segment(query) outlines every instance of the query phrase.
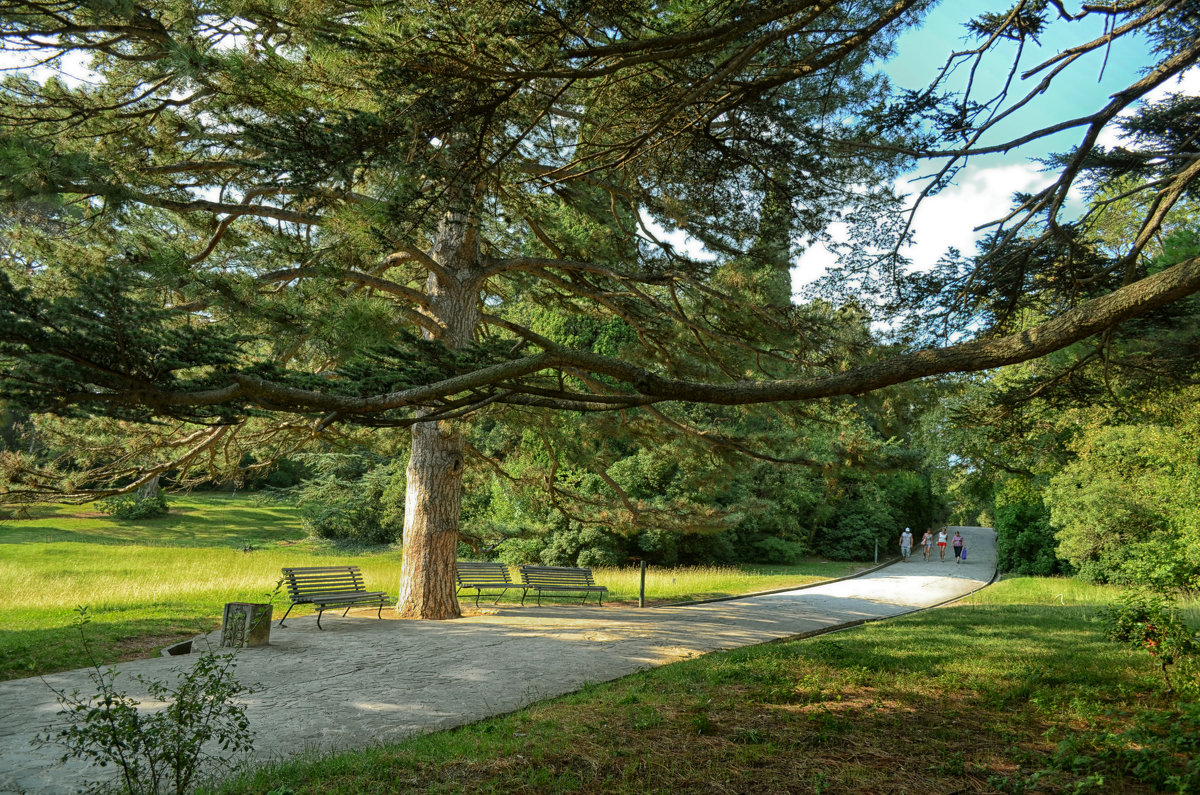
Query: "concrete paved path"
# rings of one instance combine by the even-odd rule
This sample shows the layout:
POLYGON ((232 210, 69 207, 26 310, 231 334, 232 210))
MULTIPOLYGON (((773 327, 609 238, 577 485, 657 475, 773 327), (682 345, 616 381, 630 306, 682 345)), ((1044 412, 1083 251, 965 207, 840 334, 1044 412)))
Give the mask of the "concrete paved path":
MULTIPOLYGON (((501 607, 493 614, 445 622, 377 620, 372 612, 343 618, 331 613, 318 632, 314 617, 289 618, 287 628, 272 628, 270 647, 244 650, 237 659, 237 679, 255 690, 246 700, 247 714, 256 733, 256 760, 278 759, 313 749, 322 751, 394 741, 417 732, 452 727, 521 708, 532 702, 577 690, 586 683, 611 680, 639 670, 698 655, 901 614, 958 598, 984 586, 994 577, 996 562, 994 531, 983 528, 962 528, 969 549, 968 562, 959 566, 951 560, 922 563, 919 547, 912 562, 894 564, 862 576, 788 592, 687 606, 649 608, 558 606, 501 607)), ((37 678, 0 682, 0 793, 79 793, 87 782, 116 771, 58 762, 61 751, 30 746, 34 734, 63 725, 51 686, 66 691, 95 692, 85 669, 37 678)), ((163 679, 193 658, 183 656, 122 663, 118 686, 136 698, 142 693, 132 675, 163 679)))

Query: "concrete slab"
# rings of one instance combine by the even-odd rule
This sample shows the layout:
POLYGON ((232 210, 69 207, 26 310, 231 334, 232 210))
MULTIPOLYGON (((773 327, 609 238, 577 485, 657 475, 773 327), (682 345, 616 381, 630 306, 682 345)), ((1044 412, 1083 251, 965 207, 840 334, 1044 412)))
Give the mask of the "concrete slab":
MULTIPOLYGON (((255 761, 280 759, 310 750, 327 751, 395 741, 415 733, 461 725, 640 670, 702 654, 899 615, 959 598, 988 584, 996 571, 995 533, 988 528, 961 528, 970 551, 967 563, 923 562, 920 556, 859 577, 787 592, 686 606, 651 608, 560 606, 526 607, 500 606, 495 612, 448 622, 377 620, 372 611, 341 618, 331 614, 318 631, 314 617, 289 618, 286 629, 272 628, 270 647, 241 651, 236 662, 237 679, 255 690, 244 702, 256 739, 255 761)), ((88 782, 112 777, 116 771, 88 767, 73 760, 60 764, 61 751, 30 746, 34 735, 63 725, 52 688, 95 692, 85 669, 37 678, 0 682, 0 795, 20 793, 55 795, 86 791, 88 782)), ((145 693, 132 676, 164 679, 195 658, 176 655, 121 664, 118 686, 136 698, 145 693)))

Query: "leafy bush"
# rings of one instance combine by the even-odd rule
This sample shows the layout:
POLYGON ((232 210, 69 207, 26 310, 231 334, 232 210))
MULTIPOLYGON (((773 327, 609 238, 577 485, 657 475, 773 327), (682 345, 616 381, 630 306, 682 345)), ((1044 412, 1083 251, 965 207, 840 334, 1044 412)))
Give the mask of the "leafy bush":
POLYGON ((541 564, 555 566, 616 566, 625 563, 627 559, 619 536, 594 526, 583 526, 576 522, 569 522, 566 527, 555 530, 544 539, 540 556, 541 564))
POLYGON ((304 526, 313 535, 320 538, 369 544, 388 544, 398 540, 402 532, 404 492, 404 467, 397 461, 383 462, 364 456, 326 454, 312 459, 318 475, 294 490, 304 526))
POLYGON ((1056 554, 1056 543, 1050 521, 1050 512, 1041 499, 1039 494, 1035 496, 1011 496, 1006 500, 1004 493, 998 496, 995 511, 995 528, 997 532, 998 566, 1001 572, 1030 576, 1048 576, 1063 573, 1066 567, 1056 554))
POLYGON ((873 560, 877 542, 881 551, 891 554, 893 537, 899 538, 899 531, 892 516, 883 506, 860 500, 849 504, 837 521, 833 532, 823 532, 817 552, 833 560, 873 560))
POLYGON ((1158 661, 1169 692, 1174 690, 1167 668, 1183 661, 1189 661, 1200 655, 1200 642, 1181 616, 1176 606, 1160 595, 1135 591, 1124 594, 1120 601, 1102 609, 1101 616, 1112 639, 1138 649, 1143 649, 1158 661))
POLYGON ((276 462, 265 476, 264 483, 268 487, 278 489, 291 488, 301 484, 310 473, 301 461, 285 458, 276 462))
POLYGON ((496 550, 499 561, 511 566, 540 563, 540 558, 543 541, 539 538, 509 538, 497 545, 496 550))
POLYGON ((167 515, 170 511, 165 492, 159 488, 153 496, 138 497, 134 494, 126 494, 113 496, 100 501, 99 506, 101 510, 116 519, 126 521, 149 519, 167 515))
POLYGON ((804 548, 798 543, 772 537, 766 537, 755 543, 755 550, 757 558, 756 562, 774 564, 793 565, 799 563, 804 554, 804 548))

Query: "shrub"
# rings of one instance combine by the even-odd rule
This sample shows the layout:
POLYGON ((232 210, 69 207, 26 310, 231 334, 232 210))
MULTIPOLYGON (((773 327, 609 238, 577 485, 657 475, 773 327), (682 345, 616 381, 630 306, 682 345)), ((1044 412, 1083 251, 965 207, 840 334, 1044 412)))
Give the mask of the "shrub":
POLYGON ((1126 593, 1121 600, 1102 609, 1101 616, 1112 639, 1138 649, 1143 649, 1158 661, 1169 692, 1173 692, 1174 688, 1168 672, 1168 667, 1180 662, 1189 661, 1200 654, 1200 643, 1180 614, 1175 604, 1156 594, 1135 591, 1126 593))
POLYGON ((555 566, 616 566, 628 560, 621 543, 623 539, 618 535, 596 527, 582 525, 577 522, 568 522, 565 526, 555 530, 543 539, 540 560, 541 564, 555 566))
POLYGON ((400 462, 393 461, 377 464, 362 457, 326 455, 312 458, 322 470, 320 475, 306 482, 295 490, 303 524, 312 536, 337 541, 349 541, 367 544, 386 544, 395 542, 401 535, 403 512, 404 469, 400 462))
POLYGON ((1200 492, 1200 467, 1195 452, 1200 433, 1200 412, 1185 413, 1174 425, 1137 425, 1100 427, 1081 435, 1072 445, 1077 457, 1052 478, 1046 493, 1051 522, 1057 530, 1058 553, 1095 581, 1153 587, 1158 590, 1183 590, 1200 588, 1200 516, 1195 495, 1200 492))
POLYGON ((540 563, 541 548, 543 543, 541 539, 515 538, 509 538, 497 545, 497 558, 501 562, 511 566, 540 563))
POLYGON ((755 547, 757 558, 756 562, 773 564, 792 565, 799 563, 803 556, 805 550, 800 544, 773 537, 767 537, 756 542, 755 547))
POLYGON ((128 494, 116 495, 100 501, 99 506, 101 510, 116 519, 124 521, 143 520, 167 515, 170 511, 165 492, 161 489, 157 489, 154 496, 147 496, 139 497, 134 494, 128 494))
POLYGON ((1014 499, 1005 503, 1002 497, 998 497, 995 513, 995 526, 997 533, 998 567, 1001 572, 1030 576, 1048 576, 1063 573, 1065 567, 1055 553, 1056 543, 1050 521, 1050 513, 1039 496, 1026 499, 1014 499))
POLYGON ((898 540, 899 532, 892 516, 883 506, 863 500, 846 503, 845 511, 837 520, 835 532, 824 531, 818 552, 833 560, 870 560, 874 557, 877 541, 880 552, 889 555, 893 550, 893 534, 898 540))

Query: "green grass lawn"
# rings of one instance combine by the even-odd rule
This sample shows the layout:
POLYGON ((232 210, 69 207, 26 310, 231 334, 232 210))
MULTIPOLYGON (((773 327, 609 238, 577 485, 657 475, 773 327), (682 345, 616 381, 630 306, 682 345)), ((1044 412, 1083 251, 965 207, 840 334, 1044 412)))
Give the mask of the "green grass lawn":
POLYGON ((1065 580, 1025 578, 1005 581, 954 605, 811 639, 770 643, 672 664, 454 730, 420 735, 400 744, 266 768, 226 785, 223 793, 387 793, 412 790, 431 793, 862 792, 998 792, 1081 793, 1200 792, 1200 703, 1171 700, 1148 656, 1107 641, 1096 617, 1099 606, 1115 599, 1115 591, 1065 580))
MULTIPOLYGON (((0 639, 0 680, 84 667, 89 661, 73 623, 77 606, 89 607, 88 642, 99 660, 105 663, 146 656, 168 645, 218 627, 225 602, 266 601, 276 585, 282 566, 358 564, 370 589, 386 590, 395 597, 400 574, 400 549, 347 550, 307 540, 296 509, 286 504, 257 502, 252 495, 196 494, 172 498, 169 516, 145 521, 118 522, 92 507, 34 507, 24 519, 0 519, 0 639)), ((654 603, 739 594, 805 584, 848 574, 862 566, 816 561, 796 566, 648 569, 646 598, 654 603)), ((607 601, 636 602, 638 595, 638 569, 596 569, 597 581, 611 588, 607 601)), ((312 608, 297 608, 302 616, 312 608)))

